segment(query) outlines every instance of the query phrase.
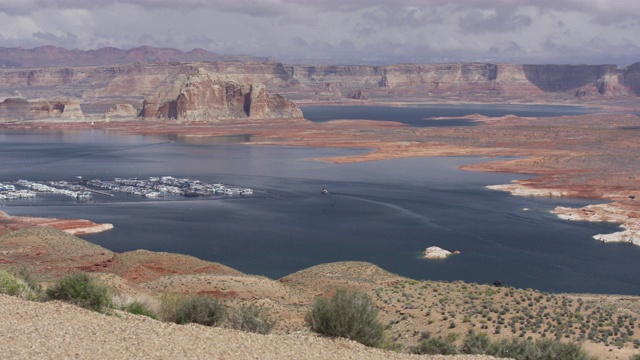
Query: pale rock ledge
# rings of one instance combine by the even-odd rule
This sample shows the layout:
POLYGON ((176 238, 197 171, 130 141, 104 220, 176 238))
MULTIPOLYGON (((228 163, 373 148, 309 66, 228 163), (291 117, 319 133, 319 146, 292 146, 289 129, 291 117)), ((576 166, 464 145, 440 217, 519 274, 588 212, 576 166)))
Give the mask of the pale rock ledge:
POLYGON ((593 238, 604 243, 615 242, 630 243, 636 245, 640 245, 640 215, 625 208, 621 204, 614 202, 615 203, 590 205, 579 209, 563 207, 557 207, 551 212, 557 215, 561 219, 577 221, 603 222, 618 223, 625 230, 609 234, 600 234, 593 236, 593 238))
POLYGON ((452 252, 441 248, 436 246, 432 246, 427 248, 424 252, 424 258, 429 259, 444 259, 452 255, 457 254, 461 254, 459 253, 461 252, 457 251, 452 252))

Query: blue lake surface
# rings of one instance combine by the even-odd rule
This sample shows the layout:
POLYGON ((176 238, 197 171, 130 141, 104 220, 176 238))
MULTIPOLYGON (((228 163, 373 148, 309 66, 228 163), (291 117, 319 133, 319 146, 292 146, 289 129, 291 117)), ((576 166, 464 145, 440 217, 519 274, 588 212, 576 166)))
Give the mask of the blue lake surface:
POLYGON ((477 114, 492 117, 500 117, 508 115, 515 115, 523 117, 547 117, 588 114, 596 111, 591 108, 576 106, 550 105, 541 106, 537 105, 497 104, 451 105, 432 105, 411 105, 394 107, 386 106, 307 106, 301 107, 305 118, 315 122, 324 122, 339 119, 359 120, 364 119, 370 120, 393 121, 416 127, 472 126, 476 124, 474 121, 461 118, 468 115, 477 114), (447 117, 453 119, 434 119, 432 118, 447 117))
POLYGON ((385 269, 411 278, 489 283, 499 278, 505 285, 555 292, 578 292, 639 294, 640 274, 637 270, 640 247, 626 244, 603 244, 592 239, 592 235, 620 230, 616 225, 560 220, 548 212, 558 205, 579 207, 597 201, 518 197, 486 189, 485 185, 506 183, 523 175, 458 171, 459 166, 488 160, 474 157, 433 158, 415 158, 341 165, 308 159, 362 153, 364 150, 240 145, 228 144, 233 138, 214 138, 194 144, 150 136, 124 136, 101 131, 21 132, 0 132, 0 182, 20 179, 77 181, 76 177, 104 179, 169 175, 249 187, 259 190, 251 197, 182 198, 147 199, 133 195, 117 194, 113 197, 96 195, 88 202, 55 195, 39 195, 34 200, 4 201, 0 209, 12 215, 76 218, 115 224, 115 230, 83 238, 117 252, 141 249, 181 253, 224 264, 244 272, 278 278, 311 266, 328 262, 354 260, 371 262, 385 269), (421 259, 421 251, 433 245, 462 252, 441 262, 421 259), (320 193, 322 187, 331 191, 326 196, 320 193))

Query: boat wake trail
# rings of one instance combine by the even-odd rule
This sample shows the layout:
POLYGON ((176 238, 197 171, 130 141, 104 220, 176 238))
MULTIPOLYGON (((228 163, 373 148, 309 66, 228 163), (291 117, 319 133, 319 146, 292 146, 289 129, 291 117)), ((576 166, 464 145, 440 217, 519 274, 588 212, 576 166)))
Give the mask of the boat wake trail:
POLYGON ((332 195, 337 196, 350 198, 365 202, 374 204, 381 205, 394 210, 404 216, 429 227, 441 229, 446 230, 450 230, 437 224, 427 217, 400 206, 385 202, 376 200, 373 200, 361 197, 344 194, 331 193, 332 195))

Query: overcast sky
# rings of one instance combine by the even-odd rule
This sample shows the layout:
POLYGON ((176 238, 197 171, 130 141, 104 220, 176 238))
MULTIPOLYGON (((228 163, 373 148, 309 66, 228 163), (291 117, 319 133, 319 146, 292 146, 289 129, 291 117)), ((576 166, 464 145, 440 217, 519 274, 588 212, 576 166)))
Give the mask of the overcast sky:
POLYGON ((71 49, 94 49, 110 46, 126 49, 143 45, 178 48, 185 51, 200 48, 223 54, 245 54, 272 57, 279 61, 329 62, 338 64, 407 62, 414 63, 476 61, 507 63, 616 63, 623 66, 640 61, 640 0, 289 0, 0 0, 0 46, 31 48, 43 45, 53 45, 71 49))

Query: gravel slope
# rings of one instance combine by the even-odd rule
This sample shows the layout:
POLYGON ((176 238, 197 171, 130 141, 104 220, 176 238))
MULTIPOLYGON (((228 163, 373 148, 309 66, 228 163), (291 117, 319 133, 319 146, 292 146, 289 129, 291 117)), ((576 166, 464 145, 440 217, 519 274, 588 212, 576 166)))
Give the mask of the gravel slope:
POLYGON ((30 302, 0 294, 0 352, 3 358, 20 359, 70 358, 83 359, 170 359, 179 358, 202 359, 403 359, 407 358, 438 359, 491 359, 483 356, 415 356, 391 353, 365 347, 357 343, 341 339, 327 339, 313 336, 291 335, 260 335, 217 328, 209 328, 197 325, 178 325, 159 322, 140 316, 125 315, 109 316, 92 312, 59 302, 43 303, 30 302))

